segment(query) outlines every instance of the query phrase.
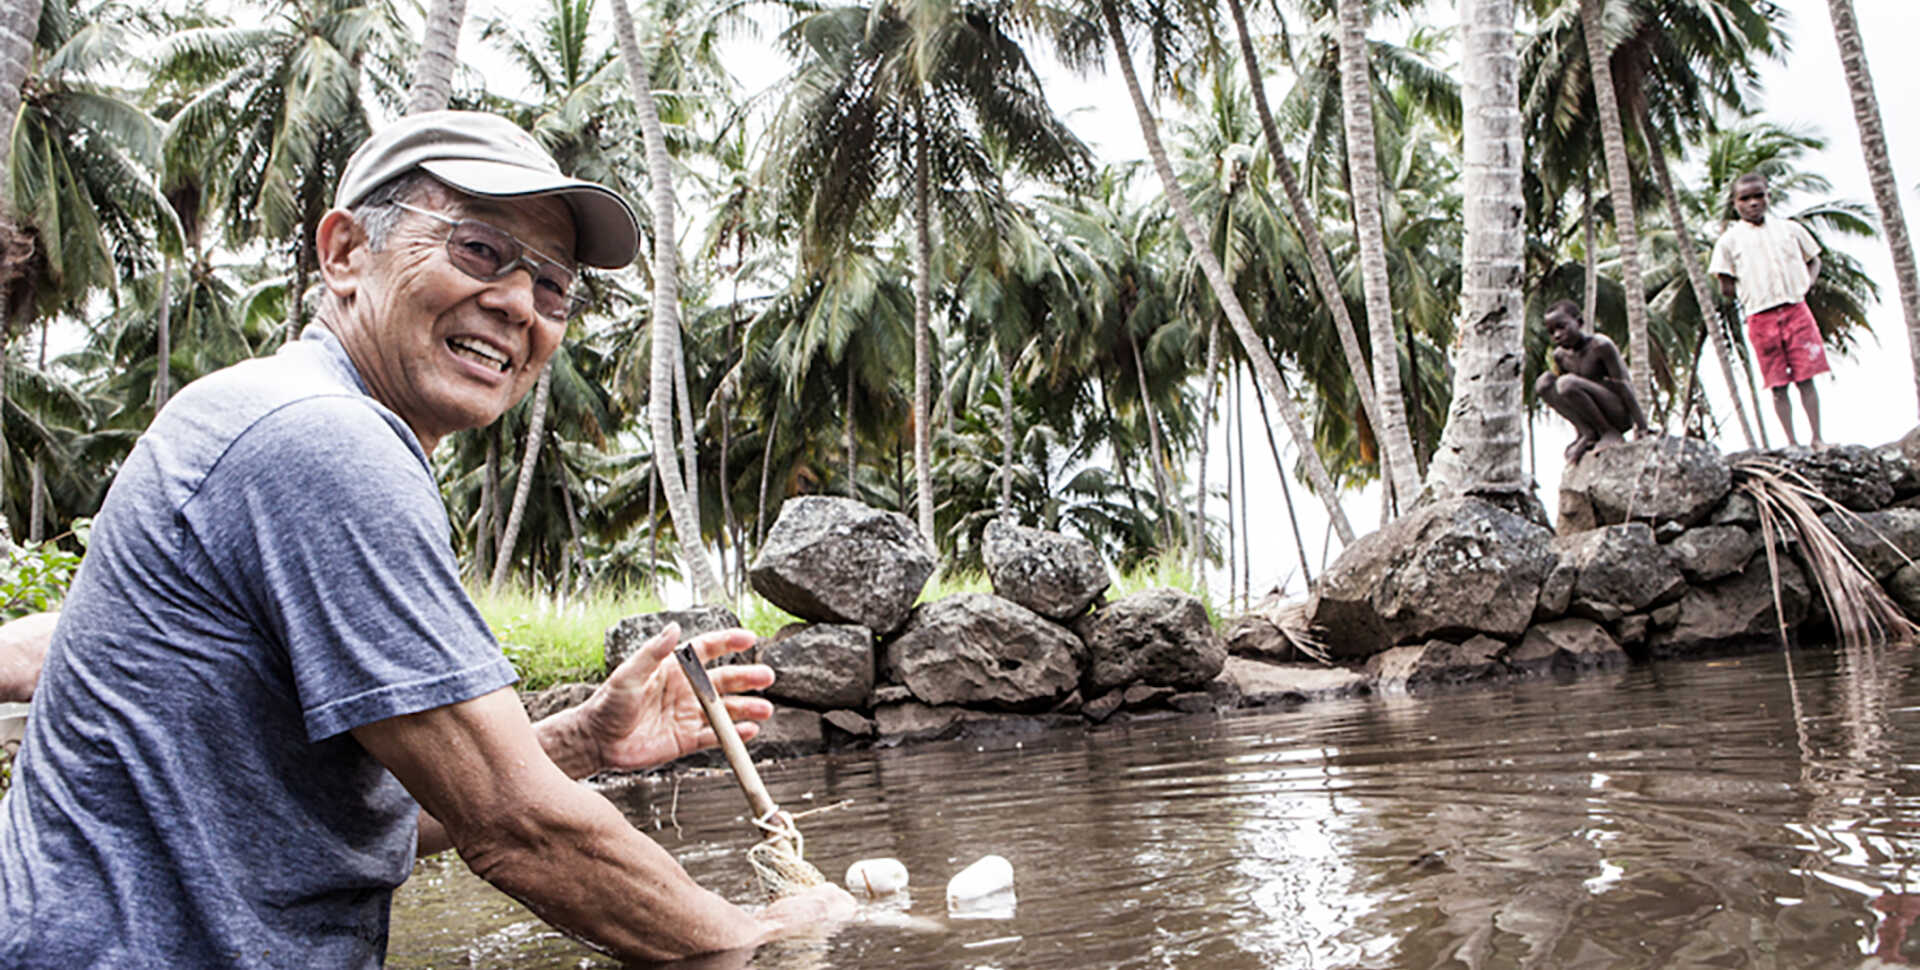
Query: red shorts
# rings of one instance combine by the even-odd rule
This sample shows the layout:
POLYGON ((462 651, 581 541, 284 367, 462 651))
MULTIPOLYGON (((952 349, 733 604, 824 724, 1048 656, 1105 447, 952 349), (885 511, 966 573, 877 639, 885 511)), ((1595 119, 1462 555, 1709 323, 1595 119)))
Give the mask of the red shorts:
POLYGON ((1765 386, 1771 389, 1805 381, 1830 370, 1819 329, 1806 303, 1800 302, 1774 308, 1750 315, 1747 319, 1748 338, 1760 365, 1765 386))

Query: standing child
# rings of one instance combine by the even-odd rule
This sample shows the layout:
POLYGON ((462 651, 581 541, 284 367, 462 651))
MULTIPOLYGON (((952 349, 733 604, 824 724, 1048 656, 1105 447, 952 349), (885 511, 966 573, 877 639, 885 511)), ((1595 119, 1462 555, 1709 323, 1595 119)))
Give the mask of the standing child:
POLYGON ((1818 397, 1811 379, 1830 370, 1817 324, 1804 299, 1820 269, 1819 246, 1805 228, 1787 217, 1768 219, 1768 182, 1759 173, 1746 173, 1732 183, 1733 205, 1740 219, 1729 226, 1714 247, 1709 270, 1719 277, 1723 296, 1737 296, 1746 319, 1748 339, 1761 366, 1764 383, 1772 391, 1774 408, 1790 445, 1796 444, 1787 385, 1795 384, 1807 416, 1813 447, 1822 447, 1818 397))

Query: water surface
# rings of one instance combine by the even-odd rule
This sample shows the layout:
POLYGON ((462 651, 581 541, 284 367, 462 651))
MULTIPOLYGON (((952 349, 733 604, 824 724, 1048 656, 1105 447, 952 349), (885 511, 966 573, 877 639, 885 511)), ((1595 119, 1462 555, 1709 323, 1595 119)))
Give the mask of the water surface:
MULTIPOLYGON (((960 742, 818 756, 766 767, 774 797, 791 810, 849 800, 850 805, 802 820, 810 859, 834 879, 859 857, 896 856, 912 871, 911 924, 884 912, 821 940, 762 949, 755 968, 1208 968, 1862 968, 1920 958, 1903 937, 1920 906, 1920 689, 1908 675, 1920 653, 1888 647, 1842 654, 1810 651, 1642 667, 1557 683, 1537 681, 1437 695, 1327 702, 1284 712, 1172 718, 992 742, 960 742), (984 853, 1005 855, 1015 866, 1018 906, 1005 918, 949 918, 944 882, 984 853)), ((389 967, 579 968, 618 965, 554 933, 447 857, 422 863, 396 899, 389 967)), ((741 902, 754 898, 742 799, 726 776, 631 781, 607 794, 705 884, 741 902)))

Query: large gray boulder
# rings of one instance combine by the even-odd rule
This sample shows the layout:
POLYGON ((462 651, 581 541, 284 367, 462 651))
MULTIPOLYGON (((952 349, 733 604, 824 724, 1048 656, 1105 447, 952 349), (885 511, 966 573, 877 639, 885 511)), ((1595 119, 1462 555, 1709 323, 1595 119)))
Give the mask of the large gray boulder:
POLYGON ((1828 511, 1820 519, 1871 577, 1883 582, 1901 567, 1920 559, 1920 509, 1896 507, 1846 516, 1828 511))
POLYGON ((741 623, 733 611, 717 606, 699 606, 684 610, 670 610, 627 617, 608 629, 605 635, 604 650, 606 669, 609 673, 647 641, 671 624, 677 623, 680 628, 680 642, 686 642, 702 634, 740 627, 741 623))
POLYGON ((1907 615, 1910 619, 1920 620, 1920 565, 1905 565, 1896 570, 1883 584, 1889 596, 1907 615))
POLYGON ((1741 574, 1706 586, 1690 587, 1680 600, 1670 628, 1653 630, 1649 635, 1649 644, 1656 656, 1674 656, 1731 645, 1750 644, 1776 636, 1781 613, 1789 632, 1807 618, 1811 591, 1800 567, 1791 557, 1778 557, 1781 609, 1776 612, 1772 577, 1766 556, 1755 555, 1741 574))
POLYGON ((1330 654, 1337 658, 1364 658, 1400 643, 1420 643, 1436 638, 1457 639, 1481 632, 1504 638, 1517 637, 1531 621, 1543 582, 1555 561, 1548 529, 1473 497, 1441 500, 1401 517, 1349 547, 1320 581, 1310 605, 1310 626, 1322 630, 1330 654))
POLYGON ((1229 657, 1223 668, 1219 685, 1209 687, 1214 692, 1233 697, 1239 706, 1253 707, 1298 704, 1306 701, 1356 695, 1369 691, 1370 677, 1358 671, 1315 664, 1271 664, 1241 657, 1229 657))
POLYGON ((1043 710, 1076 688, 1081 677, 1083 646, 1073 635, 1018 604, 987 593, 961 593, 917 608, 901 633, 885 647, 886 669, 918 699, 930 705, 968 705, 1029 711, 1043 710))
POLYGON ((1813 486, 1835 501, 1855 511, 1866 512, 1884 508, 1896 498, 1896 488, 1910 472, 1903 461, 1892 454, 1859 445, 1838 445, 1820 449, 1792 448, 1763 453, 1762 457, 1772 460, 1803 477, 1813 486))
POLYGON ((1022 526, 997 518, 985 528, 983 558, 995 593, 1051 620, 1066 622, 1082 613, 1111 586, 1108 570, 1094 546, 1083 538, 1022 526))
POLYGON ((1442 684, 1455 684, 1492 677, 1507 672, 1499 657, 1507 644, 1486 636, 1474 636, 1461 644, 1436 639, 1423 644, 1394 647, 1369 659, 1365 669, 1376 689, 1388 692, 1442 684))
POLYGON ((1681 574, 1654 539, 1652 529, 1644 523, 1636 522, 1605 527, 1553 540, 1558 559, 1554 572, 1570 575, 1565 613, 1608 622, 1679 596, 1685 583, 1681 574))
POLYGON ((1718 449, 1699 439, 1665 436, 1596 449, 1568 468, 1561 484, 1559 530, 1564 536, 1630 520, 1651 523, 1658 532, 1663 525, 1691 526, 1703 520, 1730 491, 1730 469, 1718 449))
POLYGON ((934 567, 934 553, 907 517, 843 498, 811 496, 787 500, 748 574, 752 587, 769 601, 799 618, 819 622, 859 624, 884 637, 900 628, 934 567))
POLYGON ((1521 642, 1508 650, 1502 657, 1506 666, 1527 674, 1577 671, 1624 665, 1630 659, 1625 651, 1603 627, 1591 620, 1572 618, 1536 625, 1528 630, 1521 642))
POLYGON ((873 633, 867 627, 850 624, 791 624, 758 645, 759 660, 775 670, 776 682, 763 692, 770 698, 821 709, 866 707, 875 682, 875 654, 873 633))
POLYGON ((1695 583, 1707 583, 1740 573, 1758 550, 1760 544, 1747 529, 1737 525, 1709 525, 1687 530, 1667 545, 1668 557, 1688 580, 1695 583))
POLYGON ((1094 691, 1137 683, 1201 690, 1220 673, 1227 656, 1225 644, 1210 624, 1204 605, 1189 593, 1171 589, 1149 589, 1129 595, 1080 618, 1072 627, 1087 647, 1087 684, 1094 691))

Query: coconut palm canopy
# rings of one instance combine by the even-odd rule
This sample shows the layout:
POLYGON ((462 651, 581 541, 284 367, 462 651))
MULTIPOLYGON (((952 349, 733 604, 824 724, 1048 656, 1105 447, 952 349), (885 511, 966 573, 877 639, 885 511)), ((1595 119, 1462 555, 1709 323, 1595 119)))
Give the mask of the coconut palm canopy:
MULTIPOLYGON (((1827 242, 1881 232, 1881 206, 1836 196, 1811 152, 1854 131, 1811 132, 1768 123, 1760 70, 1827 25, 1763 0, 1473 0, 1467 4, 1310 0, 1219 7, 1143 0, 876 0, 746 7, 703 0, 551 0, 506 10, 368 0, 253 0, 213 13, 200 3, 43 0, 8 6, 0 34, 0 296, 5 338, 0 520, 19 539, 59 538, 95 509, 133 439, 181 383, 281 344, 310 313, 315 265, 310 241, 344 159, 367 131, 405 111, 447 105, 496 111, 528 127, 570 172, 623 188, 642 211, 649 253, 629 269, 590 275, 593 298, 533 395, 492 427, 449 437, 434 456, 461 554, 478 580, 510 574, 549 590, 689 577, 703 599, 731 595, 786 498, 834 493, 907 514, 937 546, 947 570, 978 568, 984 525, 999 516, 1087 537, 1117 566, 1167 559, 1221 571, 1251 593, 1247 508, 1302 503, 1348 538, 1344 503, 1370 482, 1387 485, 1389 513, 1427 490, 1523 490, 1531 384, 1545 357, 1540 308, 1572 297, 1634 357, 1655 418, 1709 437, 1757 421, 1762 409, 1699 390, 1709 347, 1739 395, 1745 348, 1696 270, 1723 224, 1732 177, 1763 170, 1789 212, 1827 242), (1106 121, 1138 126, 1148 159, 1103 155, 1113 135, 1048 97, 1072 71, 1110 92, 1106 121), (1246 467, 1283 466, 1284 496, 1247 488, 1246 467)), ((1834 352, 1861 347, 1869 309, 1891 285, 1833 248, 1810 301, 1834 352)), ((1849 68, 1808 84, 1870 84, 1849 68)))

